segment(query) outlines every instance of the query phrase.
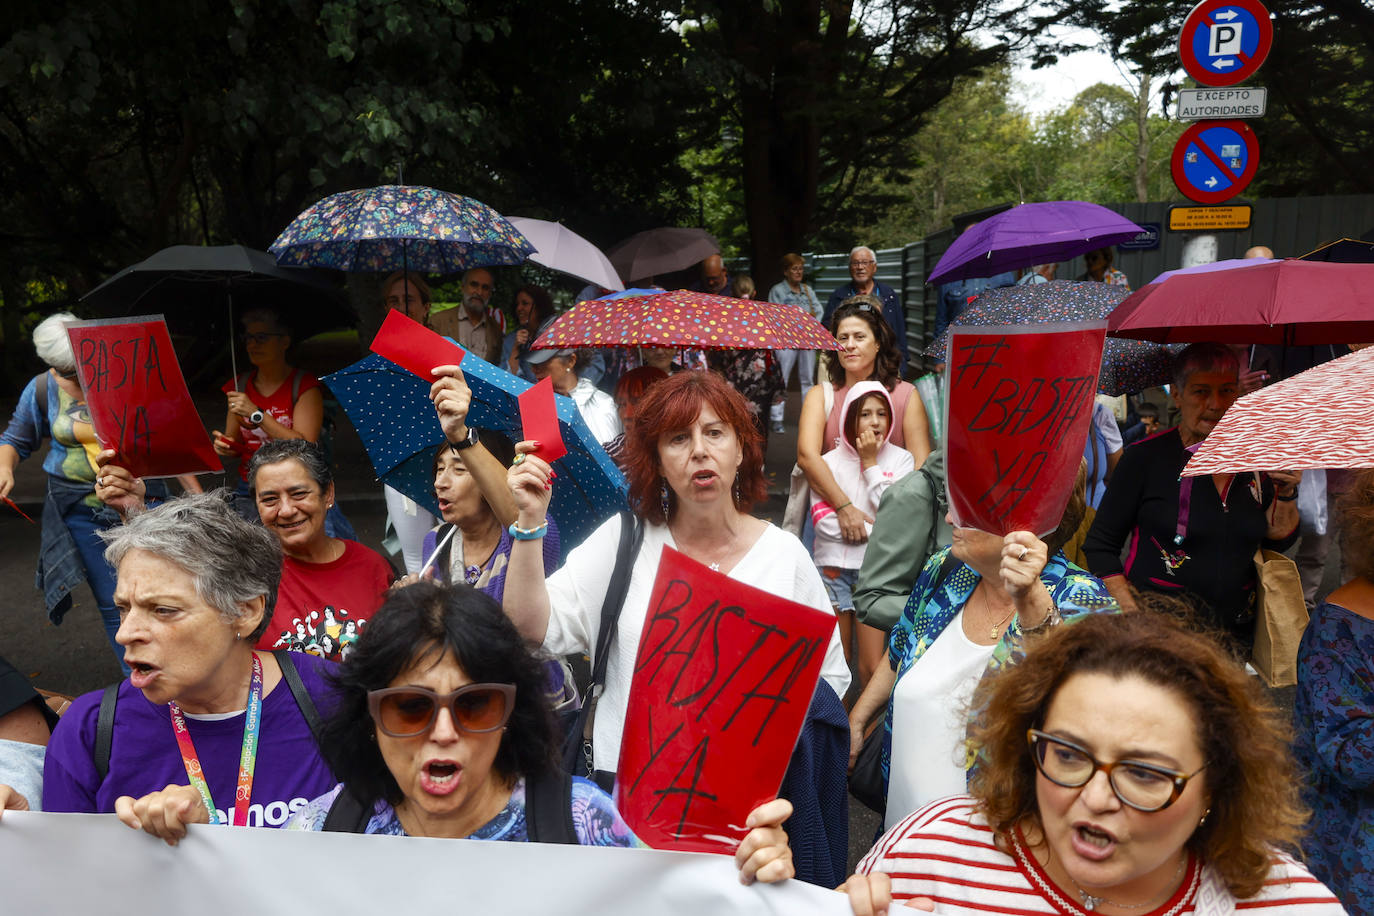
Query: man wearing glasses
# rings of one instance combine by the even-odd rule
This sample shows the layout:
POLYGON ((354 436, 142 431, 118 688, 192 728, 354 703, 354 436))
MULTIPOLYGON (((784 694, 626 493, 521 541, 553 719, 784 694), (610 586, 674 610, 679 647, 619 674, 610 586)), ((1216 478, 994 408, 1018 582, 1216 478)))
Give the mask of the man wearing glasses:
POLYGON ((876 281, 876 256, 872 249, 861 245, 850 252, 848 265, 852 283, 836 288, 830 296, 825 309, 823 321, 828 327, 833 313, 840 303, 851 296, 872 294, 880 298, 883 304, 883 317, 893 330, 898 350, 901 355, 901 373, 905 375, 907 360, 907 345, 904 314, 901 299, 896 290, 876 281))

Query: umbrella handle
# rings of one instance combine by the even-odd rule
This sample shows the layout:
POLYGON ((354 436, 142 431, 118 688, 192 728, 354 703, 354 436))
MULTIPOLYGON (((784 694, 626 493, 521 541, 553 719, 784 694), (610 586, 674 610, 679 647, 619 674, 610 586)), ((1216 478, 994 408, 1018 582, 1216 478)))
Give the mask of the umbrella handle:
POLYGON ((233 323, 234 323, 231 286, 226 278, 225 282, 229 324, 231 365, 232 376, 235 392, 239 390, 235 343, 233 339, 233 323))
POLYGON ((420 579, 423 579, 427 572, 432 568, 435 561, 439 555, 452 539, 454 534, 459 527, 455 524, 439 543, 437 543, 435 549, 417 574, 420 579))

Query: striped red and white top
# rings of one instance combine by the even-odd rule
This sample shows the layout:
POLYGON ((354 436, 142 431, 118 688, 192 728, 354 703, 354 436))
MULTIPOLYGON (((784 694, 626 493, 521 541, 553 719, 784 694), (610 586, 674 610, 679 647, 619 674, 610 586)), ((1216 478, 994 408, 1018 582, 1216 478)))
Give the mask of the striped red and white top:
MULTIPOLYGON (((891 876, 894 900, 904 901, 917 896, 931 898, 940 916, 1040 916, 1044 914, 1094 915, 1057 888, 1017 837, 1010 854, 995 845, 993 832, 969 796, 943 798, 920 808, 883 835, 857 867, 858 873, 884 872, 891 876)), ((1172 897, 1142 916, 1185 916, 1246 911, 1307 916, 1337 916, 1346 912, 1334 895, 1297 861, 1277 853, 1263 889, 1256 897, 1240 900, 1232 899, 1214 873, 1191 856, 1181 887, 1172 897), (1198 902, 1219 896, 1218 907, 1198 902)))

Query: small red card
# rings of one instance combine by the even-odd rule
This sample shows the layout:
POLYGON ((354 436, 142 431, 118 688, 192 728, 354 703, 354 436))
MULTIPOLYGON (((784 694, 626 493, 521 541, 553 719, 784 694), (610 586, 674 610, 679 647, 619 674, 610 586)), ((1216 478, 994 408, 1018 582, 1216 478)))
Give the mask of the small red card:
POLYGON ((390 310, 369 349, 375 353, 416 374, 428 382, 436 381, 431 370, 441 365, 459 365, 467 352, 462 347, 411 319, 399 310, 390 310))
POLYGON ((552 463, 568 453, 561 436, 551 378, 547 377, 518 396, 522 423, 522 435, 525 440, 539 442, 540 446, 534 453, 547 462, 552 463))

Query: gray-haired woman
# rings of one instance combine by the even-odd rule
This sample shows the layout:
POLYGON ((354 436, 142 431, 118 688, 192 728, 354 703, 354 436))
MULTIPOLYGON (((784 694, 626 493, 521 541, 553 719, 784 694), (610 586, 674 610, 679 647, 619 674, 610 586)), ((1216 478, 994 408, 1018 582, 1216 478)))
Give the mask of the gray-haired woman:
POLYGON ((331 694, 324 678, 330 663, 300 654, 256 652, 253 647, 270 617, 281 576, 281 549, 271 533, 238 517, 220 492, 169 501, 105 533, 106 557, 118 573, 119 640, 132 676, 104 693, 94 692, 78 698, 58 725, 49 744, 44 771, 44 809, 57 812, 117 813, 124 822, 175 843, 193 822, 277 827, 291 812, 336 784, 319 754, 309 723, 316 717, 315 707, 331 694), (109 726, 101 726, 102 710, 113 704, 109 726))
POLYGON ((98 471, 93 457, 99 447, 77 375, 77 365, 64 323, 78 320, 72 313, 62 312, 50 316, 35 327, 32 337, 39 357, 50 367, 29 381, 20 396, 10 423, 0 438, 0 498, 8 498, 15 484, 15 468, 48 438, 51 444, 42 465, 48 476, 47 494, 44 506, 38 572, 49 618, 58 624, 71 606, 73 589, 83 580, 89 584, 112 648, 122 658, 122 649, 114 640, 120 617, 113 600, 115 576, 103 558, 100 533, 119 521, 112 512, 105 511, 93 488, 98 471))

